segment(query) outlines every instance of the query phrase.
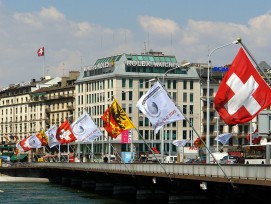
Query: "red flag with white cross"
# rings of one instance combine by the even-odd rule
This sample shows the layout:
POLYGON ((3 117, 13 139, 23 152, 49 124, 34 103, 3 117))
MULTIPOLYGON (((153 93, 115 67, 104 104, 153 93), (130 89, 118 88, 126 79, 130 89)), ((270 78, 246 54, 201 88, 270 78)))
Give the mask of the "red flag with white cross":
POLYGON ((70 124, 69 123, 67 119, 66 121, 59 126, 56 132, 56 138, 60 144, 66 144, 72 142, 76 140, 76 138, 72 131, 70 124))
POLYGON ((230 125, 234 125, 248 122, 258 115, 260 111, 270 106, 271 102, 271 89, 258 72, 249 59, 243 48, 241 48, 232 63, 228 71, 222 80, 214 100, 215 108, 218 112, 220 116, 226 124, 230 125))
POLYGON ((38 56, 44 56, 44 47, 40 47, 42 48, 39 48, 37 52, 38 56))

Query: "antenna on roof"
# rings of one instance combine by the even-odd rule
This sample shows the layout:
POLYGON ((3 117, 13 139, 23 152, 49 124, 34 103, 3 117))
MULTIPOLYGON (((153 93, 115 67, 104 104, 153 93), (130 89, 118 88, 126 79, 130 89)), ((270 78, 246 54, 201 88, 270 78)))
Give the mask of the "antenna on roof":
POLYGON ((65 64, 63 62, 63 78, 64 76, 65 64))
POLYGON ((171 35, 171 53, 173 53, 172 50, 172 32, 171 35))
POLYGON ((147 52, 147 51, 146 48, 147 50, 146 46, 146 42, 144 42, 144 54, 148 53, 147 52))
POLYGON ((148 44, 147 48, 149 51, 150 46, 149 45, 149 31, 148 34, 148 44))

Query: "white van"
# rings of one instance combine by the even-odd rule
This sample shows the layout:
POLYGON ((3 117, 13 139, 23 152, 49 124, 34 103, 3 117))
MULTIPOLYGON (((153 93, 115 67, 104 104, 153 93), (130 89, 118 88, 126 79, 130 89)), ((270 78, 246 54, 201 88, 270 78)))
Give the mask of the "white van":
POLYGON ((176 163, 177 161, 177 156, 166 156, 165 159, 165 161, 163 162, 168 163, 176 163))
POLYGON ((220 160, 221 159, 225 156, 228 156, 228 153, 226 152, 220 152, 222 153, 218 152, 214 152, 216 153, 212 153, 212 155, 210 153, 210 163, 216 163, 216 160, 219 164, 220 160), (214 158, 212 157, 213 154, 214 158))

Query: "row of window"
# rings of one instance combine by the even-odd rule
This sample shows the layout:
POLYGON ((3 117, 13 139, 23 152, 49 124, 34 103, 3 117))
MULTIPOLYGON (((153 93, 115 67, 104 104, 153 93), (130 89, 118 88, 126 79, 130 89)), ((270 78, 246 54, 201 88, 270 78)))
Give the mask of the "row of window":
POLYGON ((127 61, 128 60, 137 61, 141 61, 158 62, 164 62, 177 63, 177 61, 175 57, 173 56, 160 56, 144 55, 132 55, 126 54, 127 61))
MULTIPOLYGON (((164 67, 154 67, 138 66, 126 66, 125 69, 126 72, 143 73, 151 73, 162 74, 164 75, 169 69, 170 68, 164 67)), ((187 69, 181 68, 176 68, 178 69, 174 69, 168 72, 168 74, 187 74, 187 69)))
POLYGON ((107 88, 109 89, 113 88, 113 79, 106 79, 108 80, 104 80, 89 82, 85 84, 82 83, 77 85, 76 88, 78 93, 83 93, 84 91, 87 92, 95 91, 104 90, 106 86, 105 83, 107 83, 107 88))

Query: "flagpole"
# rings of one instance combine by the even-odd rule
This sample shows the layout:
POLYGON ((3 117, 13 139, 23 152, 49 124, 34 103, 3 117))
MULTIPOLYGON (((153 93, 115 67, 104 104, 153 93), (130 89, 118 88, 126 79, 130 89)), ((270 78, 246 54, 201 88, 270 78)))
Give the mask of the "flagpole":
POLYGON ((266 80, 268 80, 269 86, 271 84, 271 80, 269 78, 263 70, 259 65, 248 49, 242 42, 241 38, 238 38, 237 40, 241 45, 252 60, 255 64, 257 67, 262 73, 265 77, 266 80))
MULTIPOLYGON (((234 186, 230 178, 229 178, 224 170, 219 163, 210 150, 207 146, 206 144, 200 136, 194 127, 190 120, 188 120, 188 118, 186 116, 177 104, 174 102, 176 106, 183 116, 186 121, 189 125, 199 138, 203 144, 205 146, 207 150, 206 154, 207 156, 207 153, 212 156, 214 160, 217 164, 223 173, 225 177, 226 177, 233 187, 234 187, 234 186)), ((167 91, 164 86, 163 88, 168 94, 169 95, 168 91, 167 91)))
POLYGON ((67 146, 67 150, 68 160, 67 162, 69 163, 69 156, 70 158, 69 154, 70 156, 69 144, 68 142, 67 146))
POLYGON ((111 155, 111 137, 109 137, 108 151, 108 163, 112 162, 110 161, 111 155))
MULTIPOLYGON (((185 63, 180 66, 172 68, 166 71, 163 75, 163 87, 165 87, 165 75, 166 77, 168 73, 173 70, 180 68, 189 66, 189 65, 192 63, 189 62, 185 63)), ((161 129, 162 132, 161 137, 162 137, 161 140, 161 149, 162 161, 163 164, 164 160, 164 125, 161 129)))
MULTIPOLYGON (((130 163, 133 163, 133 134, 131 133, 132 134, 131 137, 131 147, 130 145, 131 151, 130 149, 131 153, 131 156, 130 163)), ((128 139, 129 137, 129 130, 128 132, 128 139)))
POLYGON ((60 143, 59 146, 59 153, 58 151, 59 163, 61 161, 60 156, 61 156, 60 153, 60 143))
MULTIPOLYGON (((149 79, 148 81, 141 83, 140 83, 137 85, 138 87, 142 84, 149 83, 156 80, 156 78, 151 78, 153 79, 149 79)), ((113 99, 114 99, 115 95, 116 96, 120 94, 115 94, 111 95, 107 100, 104 101, 109 101, 113 99)), ((133 90, 129 90, 121 91, 120 95, 121 94, 122 94, 133 91, 134 89, 133 90)), ((109 146, 109 150, 110 148, 111 140, 107 140, 109 146)), ((133 149, 132 144, 131 143, 131 153, 133 149)), ((104 145, 102 140, 102 142, 102 148, 104 145)), ((104 154, 104 149, 102 150, 103 152, 104 154)), ((132 136, 133 138, 133 133, 132 136)))
POLYGON ((138 134, 147 146, 151 151, 154 156, 154 157, 158 162, 161 166, 164 171, 169 178, 171 179, 169 172, 168 174, 166 170, 159 159, 156 157, 154 151, 152 149, 141 134, 140 133, 136 127, 135 130, 136 130, 138 134))
POLYGON ((217 152, 219 152, 218 146, 219 142, 218 143, 219 131, 219 126, 218 128, 219 124, 219 117, 217 112, 217 117, 216 118, 217 122, 216 120, 217 124, 217 129, 216 127, 217 135, 217 152))
MULTIPOLYGON (((243 43, 240 37, 239 39, 236 40, 241 44, 241 45, 249 56, 254 63, 255 63, 257 69, 258 68, 260 70, 263 75, 264 75, 265 79, 266 80, 268 81, 268 85, 270 85, 271 84, 271 80, 269 78, 263 70, 259 65, 248 49, 243 43)), ((252 144, 252 139, 253 141, 252 134, 252 121, 250 121, 250 140, 249 142, 251 146, 252 144)))
POLYGON ((250 141, 249 142, 251 146, 252 144, 252 121, 250 121, 250 141))
POLYGON ((45 53, 43 56, 43 78, 45 78, 45 53))
POLYGON ((91 146, 92 146, 91 150, 92 150, 91 162, 94 162, 94 150, 93 152, 94 148, 94 141, 92 141, 91 146))
POLYGON ((161 163, 165 162, 164 161, 164 128, 163 126, 161 130, 162 130, 161 138, 162 136, 161 141, 161 155, 162 155, 161 159, 161 163))

